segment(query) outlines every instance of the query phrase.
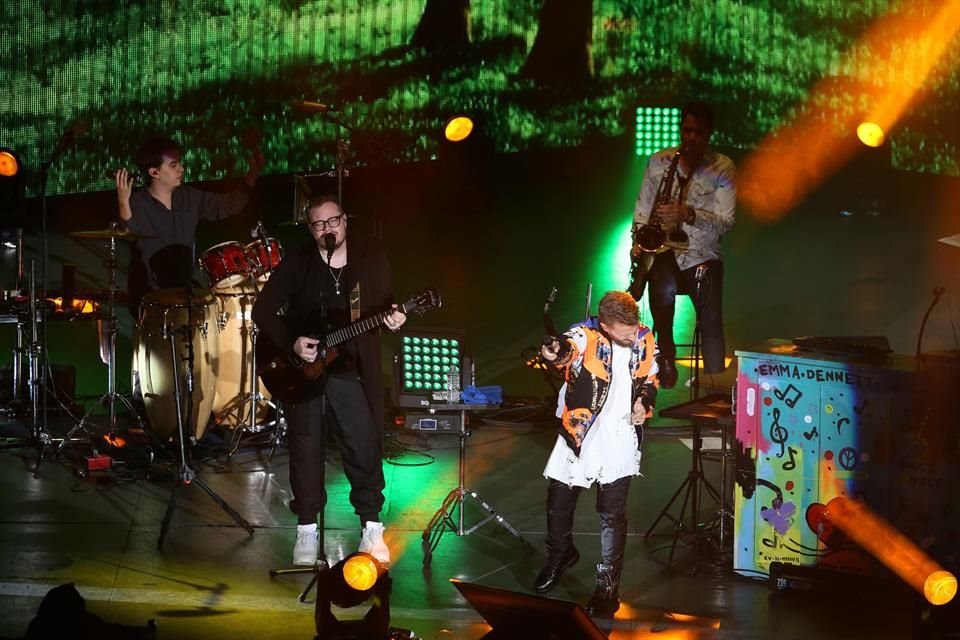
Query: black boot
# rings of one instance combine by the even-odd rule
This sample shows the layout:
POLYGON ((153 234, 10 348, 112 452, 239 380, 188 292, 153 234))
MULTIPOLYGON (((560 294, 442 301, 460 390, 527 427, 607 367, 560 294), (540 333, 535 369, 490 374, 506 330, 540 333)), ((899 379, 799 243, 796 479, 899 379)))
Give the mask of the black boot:
POLYGON ((619 572, 609 565, 597 564, 597 570, 596 587, 594 593, 585 608, 586 613, 595 617, 610 617, 619 609, 620 603, 618 590, 619 582, 619 572))
POLYGON ((672 389, 677 384, 678 378, 678 373, 673 359, 662 357, 658 361, 659 370, 658 375, 658 379, 662 388, 667 389, 672 389))
POLYGON ((538 575, 534 584, 534 590, 538 593, 546 593, 555 587, 563 573, 566 569, 574 565, 579 559, 579 554, 576 548, 571 544, 561 556, 554 558, 548 558, 547 563, 538 575))

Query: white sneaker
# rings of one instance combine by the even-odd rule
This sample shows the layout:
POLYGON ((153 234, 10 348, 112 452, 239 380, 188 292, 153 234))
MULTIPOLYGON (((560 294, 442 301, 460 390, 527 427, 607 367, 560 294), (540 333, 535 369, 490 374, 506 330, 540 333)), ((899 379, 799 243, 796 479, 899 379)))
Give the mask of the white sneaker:
POLYGON ((384 525, 380 522, 367 521, 362 531, 361 540, 358 551, 368 553, 381 563, 385 564, 389 564, 391 560, 389 548, 383 540, 384 525))
POLYGON ((318 555, 318 536, 316 523, 309 525, 298 525, 297 530, 297 538, 293 553, 293 564, 311 566, 316 564, 318 555))

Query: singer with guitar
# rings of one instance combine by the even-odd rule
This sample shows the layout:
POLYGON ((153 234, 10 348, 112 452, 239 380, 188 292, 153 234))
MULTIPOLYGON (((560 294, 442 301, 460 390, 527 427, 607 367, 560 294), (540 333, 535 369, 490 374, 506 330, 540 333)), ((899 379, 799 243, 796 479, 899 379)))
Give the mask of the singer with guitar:
POLYGON ((290 477, 298 520, 297 536, 292 561, 298 565, 315 565, 319 550, 317 520, 327 500, 320 456, 325 432, 322 415, 334 430, 342 458, 344 470, 351 487, 350 499, 362 526, 360 550, 389 563, 391 554, 383 538, 384 527, 380 520, 385 482, 382 470, 383 390, 379 334, 366 331, 338 345, 335 357, 331 359, 319 337, 355 321, 386 312, 381 323, 394 332, 406 321, 406 315, 394 304, 390 268, 384 249, 373 237, 348 232, 348 221, 335 196, 322 196, 309 202, 305 220, 312 241, 289 253, 265 284, 253 307, 252 316, 261 333, 259 346, 273 347, 278 356, 258 355, 258 359, 272 367, 283 366, 308 369, 321 358, 326 360, 322 395, 299 395, 285 407, 289 427, 290 477))
POLYGON ((634 239, 630 291, 638 300, 649 283, 649 302, 660 352, 660 385, 670 389, 677 383, 676 348, 673 333, 675 298, 678 293, 690 295, 700 322, 704 366, 707 373, 720 373, 725 367, 725 346, 722 317, 722 288, 723 266, 720 244, 722 236, 734 226, 736 202, 735 167, 729 158, 712 150, 709 141, 714 129, 714 115, 710 105, 693 101, 682 108, 680 116, 680 146, 656 152, 649 160, 634 212, 634 239))

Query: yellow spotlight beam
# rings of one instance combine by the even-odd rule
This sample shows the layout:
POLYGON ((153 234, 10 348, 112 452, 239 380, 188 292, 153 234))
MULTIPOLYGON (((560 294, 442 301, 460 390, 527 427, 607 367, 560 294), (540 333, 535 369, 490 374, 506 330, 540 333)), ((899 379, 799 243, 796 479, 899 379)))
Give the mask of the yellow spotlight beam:
POLYGON ((873 123, 888 133, 935 73, 937 64, 960 30, 960 0, 940 0, 937 4, 924 0, 909 0, 896 12, 877 19, 855 45, 846 53, 836 67, 847 77, 829 76, 819 82, 805 104, 792 120, 771 133, 743 163, 740 170, 739 198, 761 219, 776 220, 797 204, 813 189, 849 161, 858 147, 853 132, 864 120, 873 123), (928 13, 923 7, 936 7, 928 13))
POLYGON ((849 498, 836 498, 827 504, 827 515, 843 532, 903 580, 912 588, 923 595, 931 604, 940 605, 950 602, 957 593, 957 578, 944 569, 906 537, 860 502, 849 498))

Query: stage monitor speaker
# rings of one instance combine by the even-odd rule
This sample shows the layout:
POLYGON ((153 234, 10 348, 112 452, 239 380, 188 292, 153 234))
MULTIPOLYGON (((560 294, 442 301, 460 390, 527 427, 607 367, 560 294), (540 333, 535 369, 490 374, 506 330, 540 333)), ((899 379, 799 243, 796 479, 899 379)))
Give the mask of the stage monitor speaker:
POLYGON ((608 638, 586 613, 580 605, 572 601, 558 600, 535 595, 508 591, 492 587, 454 580, 450 580, 464 597, 493 629, 484 636, 484 640, 499 640, 521 638, 528 640, 604 640, 608 638))

